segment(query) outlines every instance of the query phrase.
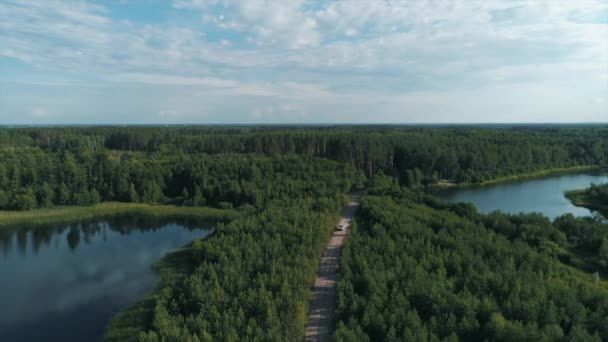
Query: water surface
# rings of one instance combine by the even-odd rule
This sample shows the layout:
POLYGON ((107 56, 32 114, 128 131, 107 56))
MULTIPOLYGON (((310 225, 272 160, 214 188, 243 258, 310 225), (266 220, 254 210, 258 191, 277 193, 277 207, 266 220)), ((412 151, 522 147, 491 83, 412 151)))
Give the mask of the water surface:
POLYGON ((131 218, 116 219, 67 225, 41 226, 33 228, 0 228, 0 341, 95 341, 101 338, 108 323, 115 314, 144 296, 154 285, 156 277, 150 266, 169 251, 181 247, 195 239, 205 237, 210 231, 190 223, 163 222, 131 218))
POLYGON ((486 213, 496 210, 510 213, 531 212, 539 212, 552 219, 563 214, 570 213, 576 216, 596 215, 590 209, 574 206, 564 195, 565 191, 585 188, 594 183, 603 183, 608 182, 608 174, 571 174, 552 176, 544 178, 533 179, 473 188, 456 188, 443 191, 437 195, 446 200, 455 201, 470 202, 474 204, 480 212, 486 213))

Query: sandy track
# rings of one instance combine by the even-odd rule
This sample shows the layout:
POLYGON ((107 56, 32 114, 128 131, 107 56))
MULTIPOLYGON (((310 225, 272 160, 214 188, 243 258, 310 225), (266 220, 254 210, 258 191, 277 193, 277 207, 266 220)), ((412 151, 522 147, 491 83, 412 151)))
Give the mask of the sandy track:
POLYGON ((348 231, 349 225, 359 206, 361 192, 356 192, 351 195, 351 200, 348 206, 344 208, 340 224, 346 224, 347 228, 343 231, 335 231, 321 259, 317 278, 314 285, 312 298, 309 306, 308 321, 305 330, 305 341, 330 341, 333 330, 336 305, 336 298, 337 292, 336 288, 337 274, 340 262, 340 256, 343 244, 348 231))

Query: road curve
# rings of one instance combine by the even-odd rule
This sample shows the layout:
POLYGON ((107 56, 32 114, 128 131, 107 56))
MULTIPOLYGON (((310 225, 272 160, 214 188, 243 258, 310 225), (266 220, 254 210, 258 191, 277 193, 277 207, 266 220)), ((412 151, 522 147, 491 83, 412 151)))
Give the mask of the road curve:
POLYGON ((351 199, 348 205, 343 210, 342 217, 339 224, 345 224, 347 228, 343 231, 335 231, 328 244, 321 259, 317 278, 313 288, 313 294, 309 306, 308 320, 305 330, 305 341, 315 342, 320 341, 330 341, 333 329, 337 294, 336 285, 342 247, 346 236, 348 232, 350 223, 358 209, 362 192, 358 191, 351 194, 351 199))

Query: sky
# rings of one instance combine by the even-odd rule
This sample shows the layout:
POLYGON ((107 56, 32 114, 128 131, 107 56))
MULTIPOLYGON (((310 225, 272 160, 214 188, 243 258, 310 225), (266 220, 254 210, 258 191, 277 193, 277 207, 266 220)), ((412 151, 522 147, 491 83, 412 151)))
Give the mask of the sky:
POLYGON ((608 0, 503 0, 499 1, 363 0, 322 1, 318 0, 62 0, 0 0, 0 124, 111 124, 394 123, 608 122, 608 0))

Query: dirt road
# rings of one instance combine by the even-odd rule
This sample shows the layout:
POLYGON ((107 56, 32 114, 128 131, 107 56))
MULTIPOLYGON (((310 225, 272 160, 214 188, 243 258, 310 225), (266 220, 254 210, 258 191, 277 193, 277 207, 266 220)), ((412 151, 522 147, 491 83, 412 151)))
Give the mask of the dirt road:
POLYGON ((320 263, 318 275, 314 285, 312 298, 309 306, 308 321, 305 331, 305 341, 330 341, 333 330, 335 312, 336 308, 336 297, 337 293, 336 289, 337 273, 339 267, 341 250, 351 221, 355 214, 359 206, 361 192, 356 192, 351 195, 351 200, 348 206, 343 209, 342 219, 339 224, 345 224, 346 228, 344 231, 335 231, 325 251, 320 263))

